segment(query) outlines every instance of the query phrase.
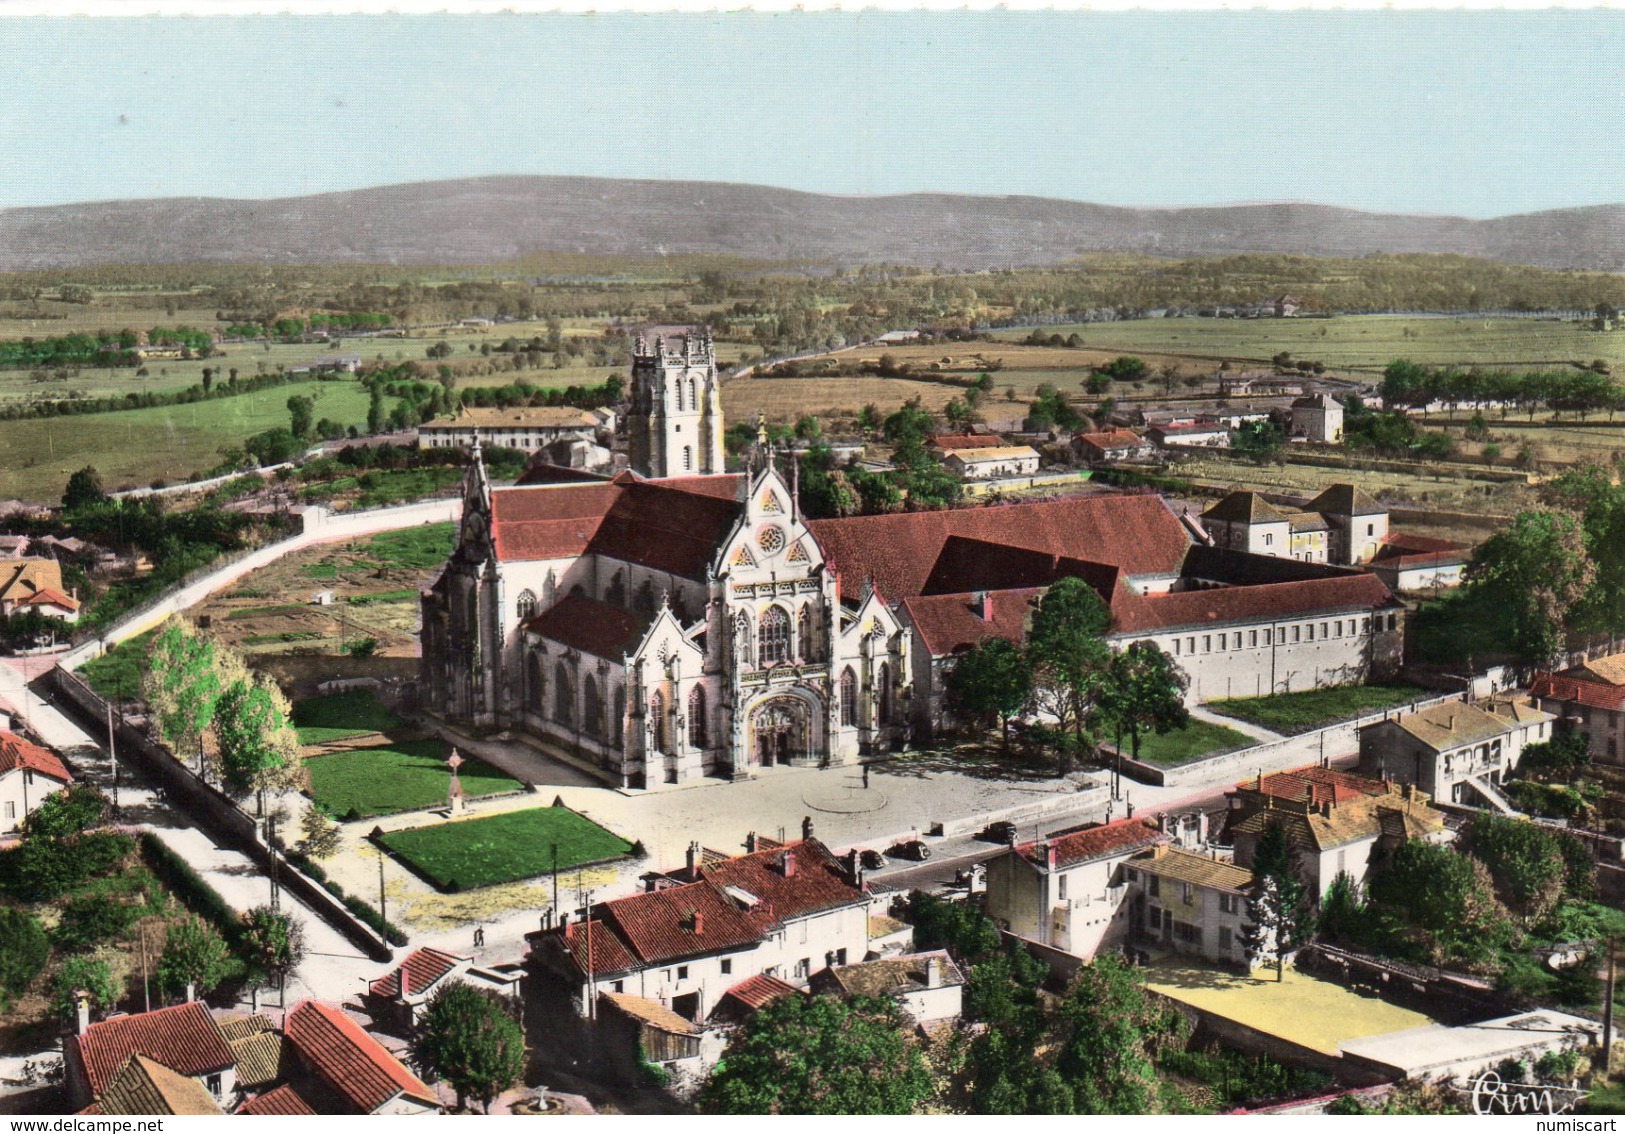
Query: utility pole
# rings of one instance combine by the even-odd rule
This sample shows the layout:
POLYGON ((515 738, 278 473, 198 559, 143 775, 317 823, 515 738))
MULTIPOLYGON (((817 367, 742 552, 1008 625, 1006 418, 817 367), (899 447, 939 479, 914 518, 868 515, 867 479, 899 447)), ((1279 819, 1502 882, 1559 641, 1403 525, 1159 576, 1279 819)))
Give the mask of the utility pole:
POLYGON ((1616 984, 1616 955, 1617 939, 1611 936, 1607 941, 1608 958, 1603 1010, 1602 1048, 1603 1070, 1605 1078, 1611 1070, 1611 1060, 1614 1037, 1614 1000, 1616 984))
POLYGON ((270 863, 270 907, 273 913, 280 912, 280 893, 279 858, 275 843, 275 812, 266 815, 266 840, 270 863))
POLYGON ((116 817, 120 810, 120 776, 116 750, 116 737, 113 718, 113 711, 111 702, 106 702, 106 719, 108 738, 108 750, 113 776, 113 812, 116 817))
POLYGON ((556 842, 551 844, 552 870, 552 901, 555 917, 557 916, 559 899, 558 888, 558 846, 556 842))
POLYGON ((385 901, 385 885, 384 854, 381 848, 378 852, 379 884, 379 909, 381 921, 387 922, 387 911, 385 901))

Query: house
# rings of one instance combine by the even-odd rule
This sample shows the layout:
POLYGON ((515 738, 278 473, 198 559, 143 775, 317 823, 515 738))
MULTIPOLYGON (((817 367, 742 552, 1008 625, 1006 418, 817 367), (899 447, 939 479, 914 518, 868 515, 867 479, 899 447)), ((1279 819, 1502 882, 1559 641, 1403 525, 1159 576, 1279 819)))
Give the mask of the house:
POLYGON ((1411 594, 1437 591, 1458 586, 1472 552, 1461 545, 1446 540, 1400 533, 1389 533, 1383 540, 1368 564, 1368 569, 1378 576, 1393 592, 1411 594))
POLYGON ((359 371, 361 360, 358 355, 321 355, 304 363, 288 367, 287 374, 333 374, 342 373, 353 374, 359 371))
POLYGON ((1355 566, 1368 563, 1375 558, 1387 539, 1389 532, 1389 518, 1387 510, 1351 483, 1333 483, 1304 506, 1304 510, 1320 514, 1329 525, 1328 553, 1330 562, 1342 565, 1355 566))
POLYGON ((1344 408, 1337 400, 1326 394, 1315 394, 1298 398, 1292 402, 1289 436, 1320 444, 1337 444, 1343 440, 1344 408))
POLYGON ((397 968, 369 983, 364 1002, 373 1018, 390 1024, 406 1034, 420 1022, 429 1000, 444 987, 460 983, 485 991, 493 992, 516 1005, 520 1002, 520 972, 511 967, 497 969, 474 966, 472 958, 426 947, 411 952, 397 968))
MULTIPOLYGON (((546 985, 567 995, 582 1018, 607 995, 621 1016, 676 1036, 704 1036, 727 1021, 712 1018, 727 997, 742 1001, 746 982, 758 978, 766 989, 806 987, 814 971, 862 959, 867 948, 869 899, 855 853, 840 861, 821 843, 812 837, 781 845, 752 837, 746 855, 708 861, 695 844, 682 871, 648 878, 649 891, 594 905, 585 918, 528 934, 533 965, 546 985), (666 1015, 668 1010, 687 1025, 680 1028, 666 1015)), ((721 1044, 672 1041, 673 1060, 715 1058, 721 1044)))
POLYGON ((1285 318, 1294 316, 1301 305, 1300 301, 1295 297, 1288 295, 1282 295, 1271 300, 1269 306, 1275 316, 1285 318))
POLYGON ((1228 427, 1218 423, 1189 422, 1163 425, 1152 425, 1145 435, 1160 448, 1229 448, 1231 432, 1228 427))
POLYGON ((1554 715, 1523 699, 1499 698, 1478 704, 1452 700, 1367 725, 1359 730, 1361 774, 1414 785, 1436 799, 1459 803, 1477 803, 1484 799, 1494 805, 1501 799, 1497 789, 1516 768, 1526 745, 1551 739, 1554 715))
POLYGON ((1220 963, 1245 965, 1249 962, 1241 930, 1247 922, 1247 896, 1252 883, 1252 872, 1215 856, 1161 844, 1131 857, 1124 869, 1125 882, 1139 894, 1132 902, 1134 939, 1220 963))
POLYGON ((499 446, 535 453, 559 441, 594 441, 601 428, 599 418, 591 412, 572 407, 541 406, 500 408, 464 407, 456 414, 423 423, 418 428, 418 448, 472 448, 476 446, 499 446))
POLYGON ((1328 563, 1329 524, 1319 512, 1276 507, 1255 491, 1236 491, 1202 513, 1200 519, 1214 546, 1263 555, 1279 556, 1310 563, 1328 563))
POLYGON ((833 994, 845 998, 861 997, 892 1000, 918 1024, 955 1019, 961 1014, 965 976, 944 949, 875 959, 859 963, 826 968, 813 977, 810 988, 812 992, 833 994))
POLYGON ((975 447, 958 447, 945 450, 941 459, 945 467, 968 480, 989 479, 1030 475, 1039 471, 1040 454, 1030 446, 997 442, 988 445, 989 438, 978 438, 981 444, 975 447))
POLYGON ((1430 805, 1429 796, 1413 787, 1310 765, 1289 771, 1261 775, 1226 794, 1231 806, 1226 821, 1226 835, 1233 845, 1236 865, 1250 869, 1260 836, 1274 825, 1284 829, 1297 875, 1317 903, 1340 874, 1347 874, 1355 886, 1363 886, 1373 865, 1398 845, 1411 838, 1441 841, 1449 837, 1442 815, 1430 805))
POLYGON ((1530 693, 1541 709, 1563 719, 1565 727, 1585 736, 1592 761, 1618 766, 1625 763, 1625 654, 1615 654, 1589 660, 1559 672, 1538 672, 1531 684, 1530 693))
POLYGON ((27 535, 0 535, 0 560, 20 559, 24 556, 31 541, 27 535))
POLYGON ((65 1079, 71 1105, 81 1113, 424 1114, 441 1110, 436 1094, 341 1010, 315 1001, 304 1001, 285 1014, 280 1028, 263 1014, 213 1013, 200 1001, 89 1023, 88 1002, 81 1001, 77 1031, 65 1044, 65 1079))
POLYGON ((1151 456, 1154 447, 1138 434, 1125 429, 1076 434, 1073 439, 1073 447, 1078 461, 1087 463, 1141 459, 1151 456))
POLYGON ((70 623, 76 621, 81 604, 64 586, 59 563, 53 559, 26 557, 0 560, 0 616, 9 616, 16 612, 35 612, 70 623))
POLYGON ((1126 941, 1131 933, 1131 891, 1125 871, 1133 856, 1168 840, 1153 824, 1131 818, 1103 824, 1092 824, 1073 832, 1017 845, 988 861, 986 913, 1002 929, 1018 937, 1086 959, 1126 941))
POLYGON ((73 782, 73 778, 67 767, 57 755, 8 731, 0 731, 0 836, 14 834, 44 799, 73 782))

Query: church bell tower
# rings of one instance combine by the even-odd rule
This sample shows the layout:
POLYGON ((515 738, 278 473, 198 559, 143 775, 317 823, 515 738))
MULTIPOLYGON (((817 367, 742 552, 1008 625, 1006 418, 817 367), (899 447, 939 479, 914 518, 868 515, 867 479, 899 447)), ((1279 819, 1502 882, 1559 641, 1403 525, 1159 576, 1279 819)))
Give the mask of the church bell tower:
POLYGON ((712 339, 705 328, 650 329, 636 336, 633 346, 630 408, 627 419, 630 466, 634 471, 653 478, 723 474, 725 470, 719 383, 712 339))

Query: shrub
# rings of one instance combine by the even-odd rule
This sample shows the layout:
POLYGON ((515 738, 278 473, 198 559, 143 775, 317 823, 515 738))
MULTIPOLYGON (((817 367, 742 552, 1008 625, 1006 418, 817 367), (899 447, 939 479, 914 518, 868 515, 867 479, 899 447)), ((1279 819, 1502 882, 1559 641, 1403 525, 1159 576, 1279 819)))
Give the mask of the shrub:
POLYGON ((45 932, 35 918, 27 912, 0 906, 0 940, 6 943, 0 951, 0 1010, 10 1011, 9 998, 22 993, 44 967, 49 953, 49 945, 45 932))
POLYGON ((236 914, 222 896, 189 865, 155 835, 149 832, 139 837, 143 858, 152 870, 188 909, 225 932, 231 932, 237 924, 236 914))
POLYGON ((139 914, 139 910, 104 894, 88 894, 75 897, 63 908, 61 920, 52 932, 52 939, 59 948, 69 952, 85 952, 104 942, 115 939, 128 930, 139 914))

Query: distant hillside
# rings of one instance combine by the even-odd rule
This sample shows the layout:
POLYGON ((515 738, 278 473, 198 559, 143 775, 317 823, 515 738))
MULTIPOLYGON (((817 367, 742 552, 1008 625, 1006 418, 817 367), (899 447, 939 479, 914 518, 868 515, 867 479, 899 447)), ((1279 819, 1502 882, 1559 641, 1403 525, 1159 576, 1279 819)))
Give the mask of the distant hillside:
POLYGON ((971 269, 1058 262, 1087 252, 1115 251, 1182 257, 1258 252, 1350 257, 1385 252, 1456 253, 1542 267, 1625 271, 1625 204, 1569 209, 1477 221, 1461 218, 1378 214, 1310 204, 1278 204, 1182 209, 1129 209, 1034 197, 988 197, 923 194, 875 198, 830 196, 739 184, 553 177, 499 177, 401 185, 261 202, 186 197, 0 210, 0 270, 59 268, 105 263, 265 262, 490 263, 534 252, 576 252, 599 255, 718 253, 759 260, 880 261, 971 269))

